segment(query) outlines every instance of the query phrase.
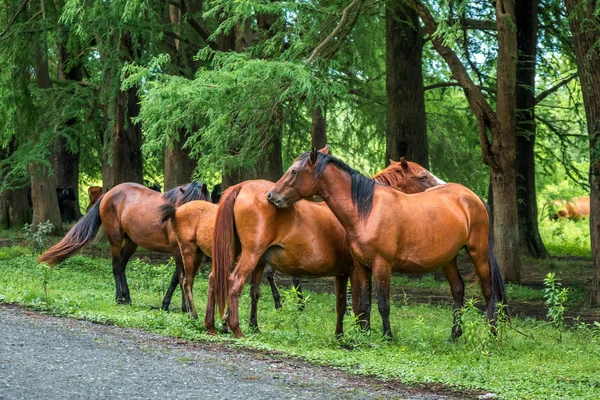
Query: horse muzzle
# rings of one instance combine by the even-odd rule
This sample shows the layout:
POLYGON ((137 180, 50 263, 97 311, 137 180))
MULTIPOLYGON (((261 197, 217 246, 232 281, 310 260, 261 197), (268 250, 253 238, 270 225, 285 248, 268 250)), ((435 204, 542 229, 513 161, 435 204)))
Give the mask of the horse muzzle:
POLYGON ((272 204, 278 208, 287 208, 288 206, 287 202, 285 200, 281 195, 277 193, 273 193, 273 191, 269 191, 267 194, 267 200, 272 204))

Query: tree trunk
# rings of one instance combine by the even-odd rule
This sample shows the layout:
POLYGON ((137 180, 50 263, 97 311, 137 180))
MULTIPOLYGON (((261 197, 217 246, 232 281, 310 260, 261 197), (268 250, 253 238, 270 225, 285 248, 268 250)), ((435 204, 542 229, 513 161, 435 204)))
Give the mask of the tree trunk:
MULTIPOLYGON (((72 188, 75 194, 76 198, 75 204, 72 211, 74 219, 79 219, 81 215, 79 199, 79 164, 80 156, 78 151, 72 153, 67 147, 67 138, 60 137, 54 148, 53 168, 55 175, 57 188, 72 188)), ((73 63, 72 57, 66 48, 66 44, 68 40, 68 35, 63 33, 62 40, 57 43, 58 69, 58 79, 64 81, 80 82, 83 77, 83 71, 81 65, 77 62, 73 63)), ((67 128, 78 123, 74 118, 66 122, 67 128)))
POLYGON ((190 182, 191 176, 196 166, 195 161, 190 158, 188 149, 181 148, 185 141, 185 135, 184 131, 180 131, 179 137, 177 141, 171 145, 167 144, 165 151, 164 182, 164 191, 168 191, 177 186, 190 182))
POLYGON ((126 182, 134 182, 143 184, 143 162, 141 149, 142 143, 142 138, 141 127, 139 123, 133 123, 131 119, 137 116, 139 112, 139 99, 136 92, 136 88, 132 88, 125 91, 120 91, 116 97, 116 118, 114 130, 113 159, 113 179, 112 186, 126 182))
MULTIPOLYGON (((27 187, 21 187, 21 188, 6 190, 0 194, 0 226, 7 228, 20 228, 26 223, 30 223, 32 219, 32 215, 27 196, 27 187)), ((6 149, 0 149, 0 159, 7 159, 14 150, 16 145, 13 140, 6 149)), ((0 187, 2 182, 3 171, 0 170, 0 187)), ((25 184, 26 180, 22 183, 25 184)))
POLYGON ((517 125, 516 148, 516 162, 517 208, 519 225, 520 247, 522 251, 527 251, 536 258, 545 258, 548 254, 539 233, 535 179, 535 159, 534 150, 536 131, 534 107, 535 101, 536 52, 537 44, 538 10, 538 0, 524 0, 515 2, 516 7, 517 43, 518 58, 516 79, 517 83, 516 92, 517 125))
POLYGON ((311 132, 311 148, 315 148, 319 149, 323 148, 327 144, 326 121, 326 108, 324 111, 318 108, 313 111, 312 117, 311 132))
POLYGON ((590 221, 591 251, 594 268, 590 290, 586 299, 587 305, 596 306, 600 305, 600 139, 600 51, 597 46, 600 36, 600 32, 594 12, 598 6, 598 1, 566 0, 565 4, 569 15, 569 22, 572 35, 586 115, 590 147, 590 221))
POLYGON ((398 160, 403 157, 420 164, 425 168, 429 168, 428 159, 428 148, 422 67, 423 38, 417 14, 414 10, 400 2, 386 2, 386 90, 388 103, 387 114, 386 147, 386 164, 391 160, 398 160))
POLYGON ((496 12, 498 36, 498 57, 496 121, 492 129, 492 142, 491 149, 494 160, 491 171, 494 201, 494 231, 498 261, 504 274, 504 279, 508 282, 520 284, 520 270, 518 222, 516 198, 516 176, 515 172, 516 160, 516 71, 517 51, 515 21, 515 13, 512 0, 505 0, 496 2, 496 12))
MULTIPOLYGON (((178 138, 171 144, 165 145, 164 176, 164 191, 167 191, 175 187, 189 182, 197 163, 191 159, 189 149, 182 148, 186 140, 185 130, 180 130, 178 138)), ((174 38, 173 43, 175 47, 172 56, 172 60, 176 65, 181 75, 185 76, 190 79, 193 79, 195 71, 193 59, 195 52, 191 47, 174 38)), ((181 10, 173 5, 169 5, 169 22, 173 24, 175 33, 180 34, 181 16, 181 10)), ((192 0, 188 4, 187 12, 193 14, 202 11, 202 1, 196 1, 192 0)), ((166 37, 165 35, 165 40, 173 40, 166 37)))
POLYGON ((17 188, 19 189, 7 190, 0 195, 0 226, 7 228, 21 228, 26 223, 30 223, 32 219, 32 215, 28 203, 26 188, 17 188))
MULTIPOLYGON (((52 234, 57 235, 62 235, 63 230, 56 191, 56 184, 55 179, 50 168, 42 163, 33 163, 29 165, 29 170, 31 178, 31 195, 33 207, 33 215, 32 224, 35 229, 40 223, 51 222, 53 226, 52 234)), ((38 88, 42 90, 51 88, 51 82, 48 68, 47 49, 46 40, 39 39, 39 43, 34 46, 34 67, 36 78, 38 88)))

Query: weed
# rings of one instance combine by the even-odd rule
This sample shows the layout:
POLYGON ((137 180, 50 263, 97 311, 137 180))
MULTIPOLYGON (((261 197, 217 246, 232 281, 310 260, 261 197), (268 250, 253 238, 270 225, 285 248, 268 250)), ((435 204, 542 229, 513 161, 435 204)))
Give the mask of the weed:
POLYGON ((54 228, 52 223, 49 220, 44 223, 39 223, 35 229, 32 224, 26 224, 23 226, 23 230, 25 233, 26 239, 32 247, 33 251, 39 254, 44 250, 47 238, 54 228))
POLYGON ((568 299, 568 288, 563 288, 561 283, 556 280, 554 273, 548 273, 544 279, 544 287, 545 285, 544 294, 545 302, 548 310, 547 313, 547 317, 552 325, 559 334, 558 341, 562 341, 562 334, 564 327, 564 319, 565 307, 564 305, 568 299))

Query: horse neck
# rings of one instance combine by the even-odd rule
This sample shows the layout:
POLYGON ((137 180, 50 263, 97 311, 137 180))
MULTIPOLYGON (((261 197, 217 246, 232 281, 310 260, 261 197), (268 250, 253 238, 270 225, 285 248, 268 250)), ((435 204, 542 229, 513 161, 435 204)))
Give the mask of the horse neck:
POLYGON ((358 216, 358 212, 352 201, 352 181, 350 175, 334 166, 330 164, 328 164, 322 174, 318 188, 318 193, 323 199, 349 235, 353 236, 359 229, 361 222, 358 216))

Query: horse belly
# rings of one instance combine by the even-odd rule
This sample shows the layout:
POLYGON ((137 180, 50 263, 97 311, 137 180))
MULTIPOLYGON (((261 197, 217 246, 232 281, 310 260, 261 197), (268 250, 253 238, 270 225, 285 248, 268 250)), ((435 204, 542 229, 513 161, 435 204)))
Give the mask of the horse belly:
POLYGON ((319 249, 291 244, 288 246, 273 246, 266 251, 262 258, 265 262, 280 272, 293 276, 304 277, 336 276, 341 274, 344 268, 343 264, 333 252, 314 251, 319 249))

